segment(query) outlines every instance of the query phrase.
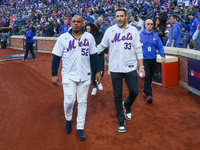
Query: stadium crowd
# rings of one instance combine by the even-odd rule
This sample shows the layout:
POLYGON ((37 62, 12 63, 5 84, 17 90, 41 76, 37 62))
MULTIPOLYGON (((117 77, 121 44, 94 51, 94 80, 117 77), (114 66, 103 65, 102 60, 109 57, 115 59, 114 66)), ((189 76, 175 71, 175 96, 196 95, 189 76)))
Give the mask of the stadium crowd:
POLYGON ((24 35, 26 30, 25 29, 25 25, 29 25, 31 28, 35 36, 57 37, 63 33, 67 32, 70 27, 71 20, 74 15, 79 15, 83 17, 85 26, 88 23, 95 23, 104 34, 107 28, 115 24, 116 22, 114 12, 117 7, 122 7, 126 9, 128 15, 127 22, 131 25, 135 26, 138 30, 141 33, 144 28, 144 24, 145 20, 150 19, 154 20, 154 32, 157 33, 164 45, 172 46, 168 39, 173 36, 170 32, 172 25, 181 27, 181 37, 181 43, 176 47, 187 47, 187 44, 189 44, 191 48, 195 48, 197 43, 193 41, 200 41, 200 37, 199 32, 193 37, 194 33, 199 29, 198 25, 200 22, 200 15, 197 14, 200 12, 199 4, 200 6, 200 1, 196 0, 149 0, 79 0, 18 0, 1 0, 0 10, 1 14, 0 19, 0 27, 12 27, 12 34, 17 35, 24 35), (170 15, 177 15, 177 22, 173 24, 170 20, 170 15))

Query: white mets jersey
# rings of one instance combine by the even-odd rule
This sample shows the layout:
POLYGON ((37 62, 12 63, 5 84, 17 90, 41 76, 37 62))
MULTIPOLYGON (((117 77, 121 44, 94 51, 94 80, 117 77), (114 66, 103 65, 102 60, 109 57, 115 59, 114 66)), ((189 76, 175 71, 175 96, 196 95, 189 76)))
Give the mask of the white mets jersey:
MULTIPOLYGON (((103 48, 109 47, 109 71, 113 72, 117 72, 126 73, 137 69, 137 60, 136 54, 140 53, 140 58, 137 58, 139 59, 143 58, 142 55, 143 55, 142 48, 141 49, 142 44, 140 41, 140 37, 138 32, 136 28, 132 26, 128 26, 124 29, 119 28, 117 25, 117 24, 108 28, 105 33, 101 43, 100 45, 104 47, 103 48)), ((98 45, 98 51, 100 51, 102 50, 98 45)))
POLYGON ((82 34, 79 42, 68 32, 61 35, 58 38, 54 47, 52 53, 60 57, 62 57, 62 83, 66 83, 67 78, 68 78, 76 82, 84 81, 89 80, 91 79, 90 60, 90 55, 97 53, 97 50, 96 43, 91 33, 85 32, 82 34))

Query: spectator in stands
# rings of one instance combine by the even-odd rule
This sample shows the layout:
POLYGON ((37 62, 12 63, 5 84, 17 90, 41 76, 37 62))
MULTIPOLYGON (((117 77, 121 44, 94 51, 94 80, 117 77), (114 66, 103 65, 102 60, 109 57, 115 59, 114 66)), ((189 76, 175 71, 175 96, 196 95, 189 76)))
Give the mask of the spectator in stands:
POLYGON ((26 33, 25 29, 23 28, 22 28, 19 34, 21 35, 25 35, 26 33))
POLYGON ((142 14, 142 19, 145 20, 146 18, 147 12, 142 5, 140 12, 141 16, 142 14))
POLYGON ((4 27, 4 22, 2 21, 2 17, 0 17, 0 27, 4 27))
POLYGON ((192 3, 189 3, 189 11, 192 11, 195 17, 198 17, 198 13, 196 9, 194 8, 192 3))
POLYGON ((130 21, 131 21, 129 25, 134 26, 137 28, 136 26, 137 22, 136 23, 135 18, 136 17, 132 16, 130 17, 130 21))
POLYGON ((19 28, 17 24, 15 22, 13 29, 13 34, 15 35, 19 35, 19 28))
POLYGON ((100 17, 93 23, 100 29, 103 23, 103 19, 104 18, 100 17))
POLYGON ((70 26, 71 25, 69 25, 67 20, 65 20, 64 23, 65 24, 61 26, 59 30, 59 33, 60 35, 67 32, 70 26))
POLYGON ((139 33, 141 33, 144 28, 144 21, 142 19, 143 17, 140 13, 137 17, 138 21, 136 25, 139 33))
POLYGON ((54 32, 53 29, 49 23, 50 22, 46 22, 45 24, 45 28, 43 29, 43 33, 45 37, 53 37, 54 36, 54 32))
POLYGON ((112 19, 112 24, 110 25, 115 25, 117 22, 116 18, 114 16, 112 19))
POLYGON ((167 45, 169 41, 169 37, 170 31, 169 30, 165 30, 165 37, 163 39, 164 44, 162 45, 166 46, 167 46, 167 45))
POLYGON ((60 26, 57 21, 54 21, 54 31, 55 35, 54 36, 58 37, 59 36, 59 32, 60 26))
POLYGON ((29 26, 32 31, 35 37, 36 30, 35 32, 35 24, 31 23, 30 22, 29 26))
POLYGON ((200 22, 197 27, 197 29, 192 38, 194 39, 192 40, 196 40, 196 45, 195 50, 200 50, 200 22))
POLYGON ((35 27, 36 32, 36 36, 39 36, 40 32, 40 23, 38 22, 36 22, 35 27))
POLYGON ((181 23, 177 21, 178 17, 178 16, 174 14, 170 16, 170 22, 172 25, 172 29, 171 27, 169 38, 169 42, 167 46, 172 47, 181 47, 180 43, 181 44, 182 27, 181 23))
POLYGON ((164 36, 164 32, 165 30, 163 26, 161 26, 160 21, 160 19, 159 18, 155 18, 153 30, 159 37, 163 44, 164 44, 163 38, 164 36))
POLYGON ((166 28, 167 16, 167 12, 166 14, 165 9, 163 5, 160 9, 159 19, 160 21, 160 25, 164 30, 166 28))
POLYGON ((104 34, 107 29, 108 28, 112 25, 111 24, 109 20, 107 19, 109 18, 104 18, 104 22, 101 28, 101 30, 104 34))
POLYGON ((92 22, 93 24, 94 21, 90 14, 91 13, 87 13, 87 17, 84 19, 88 22, 92 22))
POLYGON ((194 33, 196 30, 196 25, 195 27, 194 23, 197 19, 195 16, 194 12, 193 11, 189 11, 188 13, 188 17, 190 20, 190 24, 188 25, 183 24, 182 27, 183 27, 187 30, 189 31, 189 36, 191 40, 194 33))
POLYGON ((197 27, 200 22, 200 13, 199 13, 197 18, 194 22, 194 26, 196 27, 197 30, 197 27))
POLYGON ((42 22, 39 29, 39 35, 37 36, 43 36, 43 34, 44 36, 43 31, 45 27, 45 22, 42 22))

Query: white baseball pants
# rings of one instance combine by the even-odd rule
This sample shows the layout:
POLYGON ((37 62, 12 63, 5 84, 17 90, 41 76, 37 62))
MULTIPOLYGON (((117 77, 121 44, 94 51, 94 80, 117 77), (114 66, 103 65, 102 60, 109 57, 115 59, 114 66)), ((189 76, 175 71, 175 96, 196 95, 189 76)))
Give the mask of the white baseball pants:
POLYGON ((77 111, 77 129, 81 129, 82 130, 84 129, 86 113, 87 109, 87 100, 88 92, 91 80, 89 80, 82 82, 75 82, 69 79, 66 83, 63 83, 64 101, 64 111, 66 120, 70 121, 71 120, 72 120, 73 109, 76 98, 77 95, 77 104, 78 102, 77 111))

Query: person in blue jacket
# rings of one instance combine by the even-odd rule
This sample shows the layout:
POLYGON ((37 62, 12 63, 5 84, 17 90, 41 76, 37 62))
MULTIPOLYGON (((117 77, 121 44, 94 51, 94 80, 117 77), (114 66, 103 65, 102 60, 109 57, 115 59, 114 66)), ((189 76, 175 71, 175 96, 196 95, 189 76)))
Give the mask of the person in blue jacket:
POLYGON ((188 17, 190 20, 190 24, 188 25, 183 24, 182 27, 186 28, 185 29, 190 31, 189 34, 190 39, 192 39, 192 37, 197 28, 197 27, 198 26, 193 23, 197 21, 195 20, 199 20, 195 17, 195 15, 193 11, 189 11, 188 13, 188 17))
POLYGON ((156 65, 156 60, 157 54, 156 50, 158 50, 161 56, 163 64, 165 61, 165 54, 162 42, 157 34, 152 30, 153 28, 153 22, 151 19, 147 19, 145 23, 145 28, 140 34, 141 41, 143 44, 142 48, 143 50, 143 60, 145 71, 144 85, 143 96, 144 96, 148 99, 146 99, 147 104, 151 104, 153 101, 152 95, 152 91, 151 84, 153 75, 155 71, 156 65))
POLYGON ((28 25, 25 26, 26 30, 26 35, 25 33, 26 41, 26 51, 24 56, 23 61, 27 61, 27 58, 29 50, 30 50, 31 53, 33 58, 33 61, 36 61, 36 57, 34 52, 33 49, 33 42, 34 44, 33 37, 34 35, 32 31, 28 25))
POLYGON ((63 25, 60 27, 59 32, 60 35, 64 33, 68 32, 68 30, 70 26, 69 24, 68 26, 67 20, 65 20, 63 25))
POLYGON ((169 38, 169 42, 167 46, 172 47, 181 47, 180 43, 181 44, 182 27, 181 23, 176 20, 178 20, 178 16, 175 14, 174 14, 170 16, 170 23, 173 24, 171 29, 170 32, 169 38))

